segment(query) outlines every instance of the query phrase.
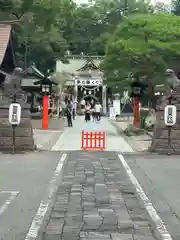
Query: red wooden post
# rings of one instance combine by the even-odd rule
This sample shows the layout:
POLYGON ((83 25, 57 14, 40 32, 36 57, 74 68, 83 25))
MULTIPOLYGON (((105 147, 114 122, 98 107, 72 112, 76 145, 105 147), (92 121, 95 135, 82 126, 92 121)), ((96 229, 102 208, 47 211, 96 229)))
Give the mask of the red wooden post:
POLYGON ((43 111, 42 116, 43 114, 42 119, 42 129, 48 129, 48 96, 44 95, 46 96, 43 96, 43 111))
POLYGON ((94 140, 95 138, 94 143, 94 148, 97 148, 97 132, 95 132, 94 135, 94 140))
POLYGON ((90 147, 91 149, 93 145, 92 141, 93 143, 92 139, 93 141, 93 134, 94 133, 90 132, 90 147))
POLYGON ((133 125, 137 127, 139 126, 140 117, 139 114, 140 116, 139 109, 139 97, 135 97, 133 100, 133 115, 134 113, 133 125))
POLYGON ((86 132, 85 144, 85 148, 88 149, 89 147, 88 142, 89 144, 89 132, 86 132))
POLYGON ((82 130, 82 143, 81 147, 84 148, 84 130, 82 130))
POLYGON ((105 132, 103 132, 103 143, 102 148, 105 149, 105 132))
POLYGON ((102 132, 99 132, 98 135, 98 142, 99 140, 98 144, 98 148, 101 149, 102 147, 101 140, 102 142, 102 132))

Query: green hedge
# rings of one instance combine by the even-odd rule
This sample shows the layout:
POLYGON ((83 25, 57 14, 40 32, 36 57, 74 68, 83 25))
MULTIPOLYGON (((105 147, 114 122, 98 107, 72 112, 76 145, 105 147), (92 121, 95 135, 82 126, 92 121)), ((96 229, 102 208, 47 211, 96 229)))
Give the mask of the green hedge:
POLYGON ((141 109, 140 112, 140 128, 145 129, 146 127, 146 119, 149 113, 149 109, 145 110, 146 109, 141 109))

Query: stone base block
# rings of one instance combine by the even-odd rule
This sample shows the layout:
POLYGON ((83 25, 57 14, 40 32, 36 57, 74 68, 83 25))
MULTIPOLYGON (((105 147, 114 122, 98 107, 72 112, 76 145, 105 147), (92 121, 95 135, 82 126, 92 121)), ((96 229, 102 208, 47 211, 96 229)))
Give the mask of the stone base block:
MULTIPOLYGON (((21 120, 21 124, 15 128, 15 141, 16 151, 32 151, 36 149, 36 147, 34 143, 33 135, 33 131, 31 123, 31 121, 29 118, 25 118, 21 120)), ((12 152, 13 140, 13 129, 8 120, 6 119, 8 118, 1 118, 0 121, 0 150, 1 152, 5 151, 12 152)))
POLYGON ((164 119, 164 111, 163 109, 159 110, 156 114, 156 117, 157 121, 154 127, 153 136, 150 149, 149 150, 150 152, 154 152, 160 154, 180 154, 180 109, 177 108, 177 119, 176 123, 171 129, 170 137, 171 139, 171 148, 168 144, 168 128, 169 127, 165 126, 164 119))

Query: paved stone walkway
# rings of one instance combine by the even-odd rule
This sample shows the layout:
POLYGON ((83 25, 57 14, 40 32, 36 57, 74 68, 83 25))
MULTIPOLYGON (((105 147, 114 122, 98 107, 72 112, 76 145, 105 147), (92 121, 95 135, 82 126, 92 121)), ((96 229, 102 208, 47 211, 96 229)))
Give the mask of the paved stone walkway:
POLYGON ((99 123, 93 122, 92 121, 87 123, 84 120, 84 116, 77 116, 75 121, 73 121, 73 127, 71 128, 66 128, 62 135, 53 147, 51 151, 66 151, 81 150, 82 133, 82 129, 89 131, 105 131, 106 137, 106 151, 118 151, 127 153, 128 152, 133 152, 133 150, 129 145, 124 139, 123 137, 119 136, 116 130, 108 120, 106 117, 102 118, 100 122, 99 123))
POLYGON ((43 240, 154 240, 151 227, 146 217, 145 209, 141 208, 135 194, 131 183, 124 171, 115 153, 109 152, 88 152, 79 151, 69 153, 68 158, 68 162, 64 172, 64 176, 61 184, 58 190, 55 203, 47 226, 43 236, 43 240))

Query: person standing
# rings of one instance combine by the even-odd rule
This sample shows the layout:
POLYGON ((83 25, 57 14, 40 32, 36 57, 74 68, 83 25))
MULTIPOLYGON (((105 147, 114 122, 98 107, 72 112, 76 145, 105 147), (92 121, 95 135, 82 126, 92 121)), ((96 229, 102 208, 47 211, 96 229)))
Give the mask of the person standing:
POLYGON ((66 113, 68 125, 68 127, 72 127, 72 105, 69 99, 66 107, 66 113))
POLYGON ((66 112, 66 104, 64 100, 62 102, 61 100, 62 113, 63 118, 65 118, 66 112))
POLYGON ((84 109, 86 104, 85 100, 83 98, 80 103, 81 107, 81 109, 84 109))
POLYGON ((95 108, 95 104, 94 100, 91 100, 91 105, 92 113, 92 117, 93 123, 96 119, 96 115, 95 108))
POLYGON ((72 103, 72 115, 74 121, 75 119, 76 111, 77 101, 74 100, 72 103))
POLYGON ((95 107, 96 120, 99 122, 101 119, 101 111, 102 107, 100 103, 101 102, 98 102, 96 103, 94 109, 95 107))
POLYGON ((87 122, 91 120, 90 116, 91 112, 91 106, 88 102, 85 107, 85 121, 87 122))
POLYGON ((61 118, 63 116, 63 112, 61 104, 59 106, 59 116, 57 117, 61 118))

